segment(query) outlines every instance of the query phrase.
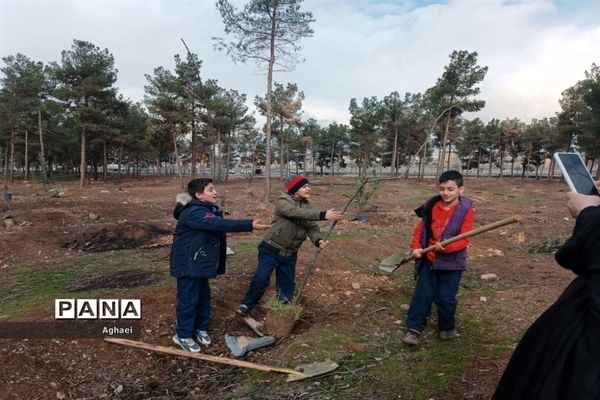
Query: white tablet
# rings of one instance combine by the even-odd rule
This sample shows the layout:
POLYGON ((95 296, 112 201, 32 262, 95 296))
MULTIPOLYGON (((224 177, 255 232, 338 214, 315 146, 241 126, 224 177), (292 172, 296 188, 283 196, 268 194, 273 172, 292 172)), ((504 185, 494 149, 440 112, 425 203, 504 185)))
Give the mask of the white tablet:
POLYGON ((554 157, 562 172, 563 177, 573 192, 589 195, 595 194, 600 196, 599 192, 591 175, 579 154, 575 153, 559 152, 554 153, 554 157))

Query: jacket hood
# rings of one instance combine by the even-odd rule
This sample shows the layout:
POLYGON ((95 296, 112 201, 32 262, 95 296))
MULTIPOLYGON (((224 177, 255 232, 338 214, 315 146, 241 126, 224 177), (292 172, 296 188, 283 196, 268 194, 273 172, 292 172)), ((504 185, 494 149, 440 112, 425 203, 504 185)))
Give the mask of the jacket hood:
POLYGON ((179 193, 176 197, 176 204, 175 208, 173 212, 174 219, 178 219, 181 213, 184 209, 187 204, 192 200, 192 197, 187 193, 179 193))

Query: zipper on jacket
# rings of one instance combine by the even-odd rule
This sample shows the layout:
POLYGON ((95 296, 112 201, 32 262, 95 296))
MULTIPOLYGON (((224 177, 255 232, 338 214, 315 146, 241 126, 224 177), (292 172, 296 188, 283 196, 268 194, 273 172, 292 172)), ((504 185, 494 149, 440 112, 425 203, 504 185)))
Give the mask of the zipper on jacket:
POLYGON ((207 256, 206 255, 206 253, 204 250, 206 243, 202 245, 194 254, 193 260, 196 261, 199 255, 203 257, 207 256))

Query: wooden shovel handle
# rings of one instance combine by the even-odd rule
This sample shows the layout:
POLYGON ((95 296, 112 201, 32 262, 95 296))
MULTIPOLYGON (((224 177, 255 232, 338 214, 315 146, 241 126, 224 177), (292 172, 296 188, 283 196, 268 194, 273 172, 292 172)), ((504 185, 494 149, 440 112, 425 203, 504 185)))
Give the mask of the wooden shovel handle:
POLYGON ((193 353, 178 349, 125 339, 118 338, 107 337, 103 339, 108 342, 133 347, 140 348, 146 350, 197 359, 251 369, 259 370, 267 372, 277 372, 304 377, 307 377, 307 375, 299 371, 293 369, 276 367, 229 358, 221 357, 198 353, 193 353))
MULTIPOLYGON (((443 246, 453 243, 457 241, 477 235, 509 224, 521 221, 521 216, 511 216, 513 217, 506 218, 480 227, 445 240, 439 243, 443 246)), ((421 254, 423 255, 435 249, 436 245, 432 245, 421 250, 421 254)), ((401 265, 415 258, 411 255, 401 261, 399 265, 401 265)))

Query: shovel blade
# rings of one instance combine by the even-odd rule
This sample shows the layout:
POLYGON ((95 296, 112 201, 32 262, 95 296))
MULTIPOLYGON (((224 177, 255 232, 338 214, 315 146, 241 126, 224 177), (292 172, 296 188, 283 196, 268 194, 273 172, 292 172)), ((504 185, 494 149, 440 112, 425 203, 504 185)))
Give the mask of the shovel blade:
POLYGON ((327 361, 317 362, 309 364, 298 365, 295 369, 302 374, 289 374, 285 382, 291 382, 309 378, 325 374, 330 372, 336 369, 339 365, 331 360, 325 360, 327 361))
POLYGON ((400 266, 398 265, 385 265, 381 264, 379 267, 380 270, 387 273, 392 273, 400 266))
POLYGON ((393 253, 391 256, 385 258, 380 262, 379 269, 387 273, 391 273, 395 271, 399 266, 407 262, 410 258, 410 256, 403 252, 393 253))

